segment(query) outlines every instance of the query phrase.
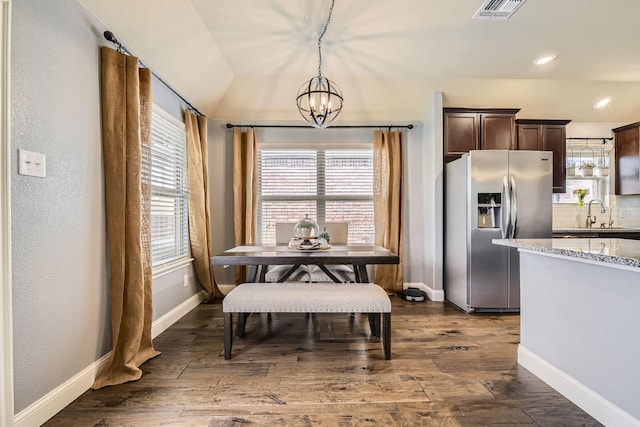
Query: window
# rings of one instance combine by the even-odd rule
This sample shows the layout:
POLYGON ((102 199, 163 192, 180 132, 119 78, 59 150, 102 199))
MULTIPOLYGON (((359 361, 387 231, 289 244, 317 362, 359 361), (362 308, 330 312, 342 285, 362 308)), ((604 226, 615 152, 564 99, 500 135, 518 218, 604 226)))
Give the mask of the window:
POLYGON ((588 190, 585 200, 586 204, 592 199, 597 199, 604 200, 608 194, 608 190, 609 182, 608 177, 600 177, 596 176, 584 177, 580 176, 577 167, 581 165, 583 161, 591 161, 599 165, 608 167, 610 163, 610 150, 604 150, 599 143, 591 148, 586 144, 582 149, 576 149, 568 145, 566 159, 567 165, 576 165, 575 175, 572 176, 567 173, 566 182, 566 193, 553 193, 553 203, 570 203, 575 204, 578 200, 578 196, 573 192, 578 189, 584 189, 588 190))
POLYGON ((151 137, 151 240, 152 266, 156 267, 189 256, 188 225, 188 214, 186 160, 186 140, 184 124, 158 107, 154 105, 152 114, 151 137))
POLYGON ((371 144, 363 144, 358 147, 316 147, 274 148, 266 144, 258 149, 258 164, 259 180, 257 240, 263 244, 275 244, 275 224, 279 222, 297 222, 306 215, 320 222, 349 222, 349 238, 349 244, 374 244, 373 170, 373 153, 371 144))
POLYGON ((566 193, 553 193, 553 203, 576 203, 578 200, 578 196, 573 192, 578 189, 587 189, 588 192, 584 200, 587 204, 592 199, 599 199, 604 200, 604 189, 606 186, 603 178, 588 178, 582 179, 579 177, 568 177, 566 180, 566 193))

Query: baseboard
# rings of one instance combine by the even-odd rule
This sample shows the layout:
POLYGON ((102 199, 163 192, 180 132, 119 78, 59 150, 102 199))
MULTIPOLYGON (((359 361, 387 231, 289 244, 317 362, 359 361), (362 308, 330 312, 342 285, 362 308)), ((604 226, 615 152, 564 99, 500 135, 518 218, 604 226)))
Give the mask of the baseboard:
POLYGON ((518 351, 518 363, 531 372, 604 425, 611 426, 636 426, 640 426, 640 421, 630 414, 580 382, 519 344, 518 351))
POLYGON ((88 390, 92 385, 97 374, 110 358, 111 351, 98 360, 29 406, 16 415, 14 421, 16 427, 33 427, 40 426, 69 404, 78 397, 88 390))
POLYGON ((417 282, 413 283, 409 282, 403 283, 403 289, 406 289, 410 287, 419 289, 427 293, 427 296, 430 300, 439 302, 444 301, 444 290, 436 290, 421 282, 417 282))
POLYGON ((164 315, 154 321, 152 325, 152 339, 154 339, 194 308, 198 306, 206 297, 206 291, 201 291, 194 295, 164 315))
MULTIPOLYGON (((35 427, 40 426, 85 392, 91 388, 97 375, 109 359, 111 351, 98 360, 17 414, 14 419, 15 427, 35 427)), ((152 323, 152 338, 156 337, 176 322, 187 313, 200 304, 205 298, 205 292, 201 291, 188 299, 152 323)))

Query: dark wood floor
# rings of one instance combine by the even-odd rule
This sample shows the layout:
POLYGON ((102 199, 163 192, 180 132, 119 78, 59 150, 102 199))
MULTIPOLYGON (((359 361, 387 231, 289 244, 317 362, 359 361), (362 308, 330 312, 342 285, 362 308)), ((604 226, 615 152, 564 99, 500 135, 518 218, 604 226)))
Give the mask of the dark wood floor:
POLYGON ((237 426, 245 425, 314 426, 479 426, 494 425, 591 426, 600 424, 516 363, 516 352, 519 339, 519 317, 515 315, 467 315, 443 303, 427 302, 406 302, 393 296, 392 361, 385 361, 381 342, 370 337, 366 315, 319 314, 315 316, 274 314, 270 320, 264 315, 252 315, 248 320, 245 339, 234 339, 232 360, 223 360, 223 333, 221 303, 200 305, 157 338, 154 345, 163 354, 143 365, 144 377, 137 382, 87 392, 44 425, 51 426, 237 426))

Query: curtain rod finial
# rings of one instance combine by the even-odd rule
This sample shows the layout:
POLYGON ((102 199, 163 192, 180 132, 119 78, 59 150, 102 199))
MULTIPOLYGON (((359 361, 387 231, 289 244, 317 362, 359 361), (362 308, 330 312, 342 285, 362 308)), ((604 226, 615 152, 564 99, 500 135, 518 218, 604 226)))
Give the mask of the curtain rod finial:
POLYGON ((117 43, 117 40, 115 36, 112 32, 107 30, 103 34, 106 40, 111 41, 109 42, 117 43))

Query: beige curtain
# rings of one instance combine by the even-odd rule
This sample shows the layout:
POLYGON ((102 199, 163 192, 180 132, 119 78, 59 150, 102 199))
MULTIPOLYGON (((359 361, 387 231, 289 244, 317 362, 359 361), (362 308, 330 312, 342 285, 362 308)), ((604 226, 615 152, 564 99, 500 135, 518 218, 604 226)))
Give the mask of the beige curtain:
MULTIPOLYGON (((257 137, 254 129, 249 129, 243 132, 238 128, 234 128, 233 138, 234 150, 233 180, 234 198, 234 225, 235 245, 253 244, 254 240, 256 224, 257 186, 257 137)), ((238 284, 245 281, 246 273, 246 267, 237 267, 235 281, 238 284)))
POLYGON ((403 195, 403 158, 402 147, 404 134, 400 131, 374 131, 374 202, 376 238, 376 244, 384 247, 397 254, 400 258, 400 265, 376 265, 375 270, 375 282, 391 293, 402 289, 403 281, 402 250, 402 217, 403 195))
POLYGON ((151 337, 152 307, 150 233, 150 199, 151 195, 149 179, 151 100, 151 74, 149 69, 139 69, 137 59, 117 52, 107 47, 101 47, 102 65, 101 86, 104 171, 109 261, 112 337, 113 350, 109 360, 94 382, 93 389, 139 379, 143 375, 139 366, 147 360, 160 354, 154 350, 151 337))
POLYGON ((185 110, 185 122, 187 149, 188 195, 189 223, 189 233, 191 249, 191 254, 194 259, 194 270, 199 284, 207 292, 207 302, 223 295, 216 283, 210 261, 212 255, 211 244, 211 231, 209 206, 208 175, 208 153, 207 130, 207 116, 200 116, 185 110))

